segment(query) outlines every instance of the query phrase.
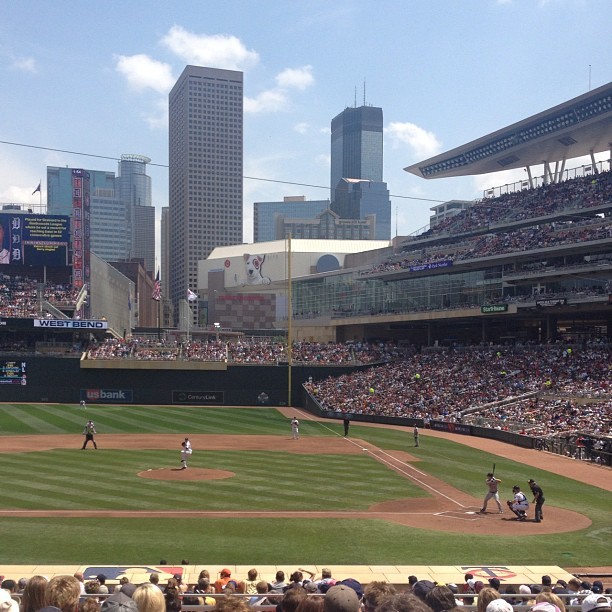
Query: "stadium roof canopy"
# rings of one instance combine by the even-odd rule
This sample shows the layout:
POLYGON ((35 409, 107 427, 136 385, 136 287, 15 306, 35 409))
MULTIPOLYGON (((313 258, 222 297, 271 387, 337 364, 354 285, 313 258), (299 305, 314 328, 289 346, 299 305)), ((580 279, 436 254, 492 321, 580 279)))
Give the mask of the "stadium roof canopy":
POLYGON ((555 162, 612 149, 612 82, 587 93, 454 149, 405 168, 406 171, 426 179, 474 175, 555 162))

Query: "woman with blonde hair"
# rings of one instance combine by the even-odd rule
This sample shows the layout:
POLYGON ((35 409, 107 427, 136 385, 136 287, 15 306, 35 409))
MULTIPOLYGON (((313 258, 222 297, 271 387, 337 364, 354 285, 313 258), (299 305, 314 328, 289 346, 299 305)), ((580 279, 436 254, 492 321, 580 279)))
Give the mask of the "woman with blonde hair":
POLYGON ((535 601, 536 605, 543 602, 549 603, 558 607, 561 612, 566 612, 566 608, 565 604, 561 598, 556 594, 552 592, 547 591, 543 591, 536 595, 535 601))
POLYGON ((493 600, 500 599, 501 597, 500 593, 495 589, 491 587, 484 587, 478 592, 477 605, 477 612, 486 612, 487 607, 493 600))
POLYGON ((136 603, 138 608, 138 612, 165 612, 166 608, 165 598, 161 590, 155 585, 151 583, 144 583, 135 590, 132 597, 136 603))

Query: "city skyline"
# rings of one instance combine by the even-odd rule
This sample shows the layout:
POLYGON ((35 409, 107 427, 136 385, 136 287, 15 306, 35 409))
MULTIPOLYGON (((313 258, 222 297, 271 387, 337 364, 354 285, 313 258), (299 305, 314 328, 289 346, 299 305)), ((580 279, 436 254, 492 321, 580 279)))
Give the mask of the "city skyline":
MULTIPOLYGON (((487 188, 520 179, 520 172, 428 181, 407 174, 402 168, 560 103, 612 80, 612 67, 606 62, 612 6, 605 1, 547 0, 527 4, 513 0, 484 0, 440 6, 422 2, 388 2, 382 11, 379 3, 367 1, 314 2, 281 6, 232 1, 222 6, 217 3, 160 2, 132 3, 122 7, 120 21, 110 8, 93 2, 80 12, 64 0, 50 4, 36 0, 3 5, 0 26, 0 71, 5 97, 0 127, 0 141, 113 157, 96 160, 71 153, 0 144, 0 201, 38 204, 38 193, 31 195, 49 166, 113 170, 121 152, 150 156, 150 172, 158 227, 162 207, 169 205, 167 94, 187 63, 243 71, 245 75, 244 227, 242 240, 252 241, 252 202, 282 201, 285 196, 303 195, 309 200, 329 199, 329 121, 343 108, 370 104, 384 109, 384 178, 391 192, 393 235, 413 232, 428 223, 431 207, 442 200, 479 198, 487 188), (562 36, 570 28, 573 36, 562 36)), ((581 163, 569 160, 567 168, 581 163)), ((43 202, 47 187, 43 179, 43 202)))

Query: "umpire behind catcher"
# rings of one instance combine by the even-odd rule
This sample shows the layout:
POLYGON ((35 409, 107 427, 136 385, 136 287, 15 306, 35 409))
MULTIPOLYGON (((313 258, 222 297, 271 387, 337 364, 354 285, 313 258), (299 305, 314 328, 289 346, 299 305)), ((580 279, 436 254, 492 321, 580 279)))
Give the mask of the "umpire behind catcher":
POLYGON ((538 485, 536 481, 532 479, 528 479, 528 483, 532 492, 534 496, 533 502, 535 505, 535 522, 538 523, 543 520, 542 507, 545 501, 545 499, 542 488, 538 485))

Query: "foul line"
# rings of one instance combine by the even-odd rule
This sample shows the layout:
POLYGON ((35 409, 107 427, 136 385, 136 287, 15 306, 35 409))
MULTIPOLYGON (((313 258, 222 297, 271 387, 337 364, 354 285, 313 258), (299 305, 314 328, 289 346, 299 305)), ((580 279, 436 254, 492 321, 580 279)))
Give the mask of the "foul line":
MULTIPOLYGON (((304 415, 305 419, 317 424, 338 437, 341 437, 352 444, 359 447, 375 456, 380 462, 394 468, 398 472, 422 486, 422 487, 430 490, 435 494, 448 500, 461 508, 465 508, 466 506, 418 478, 405 470, 405 465, 401 460, 384 450, 376 447, 378 452, 391 458, 396 463, 401 464, 401 468, 393 464, 382 457, 376 457, 376 454, 369 449, 361 447, 358 443, 346 436, 342 436, 322 422, 314 419, 309 413, 299 410, 300 414, 304 415)), ((409 465, 409 468, 423 476, 427 476, 427 474, 409 465)))

